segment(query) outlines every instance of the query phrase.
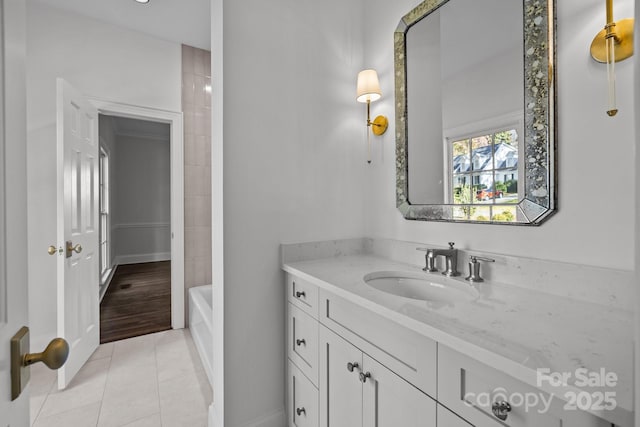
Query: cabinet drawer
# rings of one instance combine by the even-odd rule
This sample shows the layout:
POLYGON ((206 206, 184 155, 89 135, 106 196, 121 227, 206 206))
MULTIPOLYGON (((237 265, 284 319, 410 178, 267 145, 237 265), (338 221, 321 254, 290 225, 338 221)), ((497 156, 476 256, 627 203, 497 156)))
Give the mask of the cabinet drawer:
POLYGON ((289 360, 288 366, 287 403, 287 425, 290 427, 318 427, 318 391, 305 375, 289 360))
POLYGON ((320 322, 378 361, 405 380, 432 397, 436 398, 436 366, 437 346, 436 342, 404 327, 367 309, 340 298, 328 292, 321 290, 319 298, 320 302, 320 308, 319 316, 320 322))
POLYGON ((288 356, 298 367, 316 386, 318 382, 318 322, 314 319, 291 303, 288 303, 288 331, 287 348, 288 356))
POLYGON ((317 318, 318 292, 318 287, 293 275, 287 274, 287 297, 289 302, 290 302, 314 318, 317 318))
POLYGON ((500 371, 461 354, 443 345, 438 346, 438 400, 444 405, 476 427, 608 427, 612 425, 602 419, 581 411, 563 411, 564 402, 559 399, 515 379, 500 371), (492 405, 504 401, 510 404, 511 409, 506 414, 506 420, 501 420, 493 413, 492 405))

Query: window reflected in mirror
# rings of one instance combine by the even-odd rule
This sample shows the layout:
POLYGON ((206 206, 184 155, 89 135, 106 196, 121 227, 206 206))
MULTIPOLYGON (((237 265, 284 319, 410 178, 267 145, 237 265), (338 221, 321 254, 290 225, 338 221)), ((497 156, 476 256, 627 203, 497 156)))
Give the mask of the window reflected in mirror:
MULTIPOLYGON (((450 177, 451 181, 450 190, 447 196, 447 203, 461 205, 487 205, 511 203, 516 205, 519 201, 518 184, 519 165, 518 160, 520 148, 519 133, 516 128, 507 128, 483 135, 474 135, 464 138, 448 138, 446 142, 448 155, 450 162, 450 177)), ((483 209, 479 211, 472 206, 462 213, 466 213, 466 219, 480 220, 492 218, 500 214, 500 221, 513 221, 515 217, 515 211, 508 207, 497 209, 483 209)))

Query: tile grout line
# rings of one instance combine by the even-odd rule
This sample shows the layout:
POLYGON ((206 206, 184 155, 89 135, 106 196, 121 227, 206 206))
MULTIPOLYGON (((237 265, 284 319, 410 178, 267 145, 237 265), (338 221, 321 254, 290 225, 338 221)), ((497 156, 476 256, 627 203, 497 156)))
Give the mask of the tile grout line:
POLYGON ((160 427, 162 427, 163 423, 162 408, 159 382, 160 384, 159 375, 158 355, 157 352, 157 345, 159 337, 164 334, 160 334, 160 335, 155 337, 154 342, 154 356, 156 371, 156 382, 158 397, 158 403, 160 419, 160 427))
POLYGON ((106 392, 106 388, 109 377, 109 372, 110 374, 113 359, 113 355, 115 351, 115 344, 114 344, 111 351, 111 355, 109 358, 109 365, 105 378, 104 388, 102 394, 102 396, 100 402, 100 407, 98 411, 98 416, 96 420, 96 427, 97 427, 100 422, 100 418, 102 414, 102 410, 104 401, 104 399, 106 392))
MULTIPOLYGON (((51 382, 50 386, 46 394, 45 393, 45 398, 39 408, 32 422, 30 419, 30 426, 32 427, 35 425, 46 402, 49 397, 51 390, 54 386, 57 378, 57 374, 51 382)), ((31 400, 31 395, 30 398, 31 400)))

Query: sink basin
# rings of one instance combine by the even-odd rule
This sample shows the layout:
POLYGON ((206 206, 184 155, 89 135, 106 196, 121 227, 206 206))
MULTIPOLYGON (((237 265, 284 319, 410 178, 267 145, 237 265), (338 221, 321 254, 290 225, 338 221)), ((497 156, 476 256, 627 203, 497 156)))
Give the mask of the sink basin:
POLYGON ((479 297, 478 291, 470 285, 452 280, 443 278, 439 278, 442 283, 432 280, 433 278, 425 273, 405 271, 380 271, 365 275, 364 280, 368 285, 380 291, 401 297, 427 301, 440 302, 451 304, 458 302, 462 302, 473 301, 479 297))

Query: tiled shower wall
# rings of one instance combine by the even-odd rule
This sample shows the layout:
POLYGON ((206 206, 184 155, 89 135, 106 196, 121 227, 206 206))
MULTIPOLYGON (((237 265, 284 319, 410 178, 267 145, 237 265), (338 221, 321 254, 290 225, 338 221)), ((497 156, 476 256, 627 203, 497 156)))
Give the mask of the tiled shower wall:
MULTIPOLYGON (((184 116, 185 206, 185 293, 191 287, 211 284, 211 258, 211 137, 211 69, 210 52, 189 46, 182 45, 182 109, 184 116)), ((185 294, 185 303, 188 304, 188 294, 185 294)))

